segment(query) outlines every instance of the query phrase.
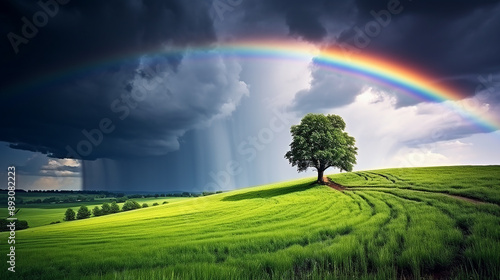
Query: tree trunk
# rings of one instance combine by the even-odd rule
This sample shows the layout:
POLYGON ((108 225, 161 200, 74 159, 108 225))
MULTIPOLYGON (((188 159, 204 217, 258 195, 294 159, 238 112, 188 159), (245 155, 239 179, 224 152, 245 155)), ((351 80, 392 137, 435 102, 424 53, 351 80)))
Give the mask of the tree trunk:
POLYGON ((324 170, 320 169, 318 169, 318 177, 317 179, 318 183, 322 184, 324 183, 323 178, 324 170))

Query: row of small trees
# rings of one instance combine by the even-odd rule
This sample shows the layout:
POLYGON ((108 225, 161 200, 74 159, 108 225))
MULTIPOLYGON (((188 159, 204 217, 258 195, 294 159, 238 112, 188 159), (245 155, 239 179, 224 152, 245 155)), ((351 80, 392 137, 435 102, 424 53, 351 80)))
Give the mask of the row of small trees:
POLYGON ((111 204, 105 203, 102 204, 101 208, 98 207, 100 206, 95 206, 92 211, 92 214, 95 216, 99 216, 116 213, 120 211, 119 205, 115 202, 117 201, 113 201, 111 204))
MULTIPOLYGON (((101 207, 95 206, 91 211, 85 206, 81 206, 76 213, 73 209, 69 208, 66 210, 64 218, 65 221, 69 221, 77 219, 83 219, 90 218, 92 214, 97 217, 97 216, 101 216, 120 212, 120 207, 114 200, 111 204, 103 203, 101 207)), ((150 206, 146 203, 143 203, 142 206, 137 202, 133 200, 127 200, 122 207, 121 211, 126 211, 143 208, 150 206)), ((153 206, 159 205, 158 203, 154 203, 153 206)), ((164 201, 163 204, 169 203, 164 201)))
POLYGON ((66 210, 64 218, 65 221, 71 221, 77 219, 83 219, 88 218, 91 216, 91 212, 89 210, 86 206, 81 206, 76 214, 75 211, 73 209, 69 208, 66 210))

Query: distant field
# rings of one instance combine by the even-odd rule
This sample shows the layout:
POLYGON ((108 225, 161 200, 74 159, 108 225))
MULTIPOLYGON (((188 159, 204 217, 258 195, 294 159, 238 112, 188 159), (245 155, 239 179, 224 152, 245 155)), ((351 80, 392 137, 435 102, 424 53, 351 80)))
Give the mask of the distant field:
MULTIPOLYGON (((65 222, 63 219, 66 209, 72 208, 76 213, 80 206, 85 205, 91 210, 96 206, 100 206, 105 202, 110 203, 116 199, 107 198, 105 199, 97 199, 94 201, 69 203, 53 204, 43 203, 18 205, 19 211, 16 216, 19 219, 28 221, 29 227, 36 227, 49 224, 56 221, 65 222)), ((160 198, 137 198, 133 199, 141 204, 146 203, 150 206, 155 203, 162 204, 164 200, 170 203, 184 200, 190 198, 180 197, 162 197, 160 198)), ((6 207, 0 207, 0 217, 4 218, 8 216, 8 211, 6 207)), ((53 195, 49 194, 48 196, 37 196, 43 199, 53 195)), ((124 203, 118 203, 120 210, 124 203)))
MULTIPOLYGON (((500 166, 474 167, 446 167, 379 170, 340 174, 328 176, 334 181, 349 188, 342 192, 323 185, 310 184, 314 179, 304 179, 251 188, 89 219, 33 228, 17 232, 16 273, 12 274, 4 268, 0 272, 0 279, 498 279, 500 272, 500 166)), ((8 247, 2 241, 0 251, 4 257, 8 247)), ((0 233, 0 240, 6 240, 8 233, 0 233)))

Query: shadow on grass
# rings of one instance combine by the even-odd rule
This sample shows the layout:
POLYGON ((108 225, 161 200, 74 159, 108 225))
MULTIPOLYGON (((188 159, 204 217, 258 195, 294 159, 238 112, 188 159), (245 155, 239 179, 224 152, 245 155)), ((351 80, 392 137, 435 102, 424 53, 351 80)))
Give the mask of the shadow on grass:
POLYGON ((317 186, 316 182, 311 183, 307 183, 290 186, 286 187, 269 189, 270 190, 251 191, 244 193, 228 196, 222 199, 222 201, 237 201, 249 199, 265 198, 269 198, 273 197, 292 193, 297 192, 304 191, 317 186))

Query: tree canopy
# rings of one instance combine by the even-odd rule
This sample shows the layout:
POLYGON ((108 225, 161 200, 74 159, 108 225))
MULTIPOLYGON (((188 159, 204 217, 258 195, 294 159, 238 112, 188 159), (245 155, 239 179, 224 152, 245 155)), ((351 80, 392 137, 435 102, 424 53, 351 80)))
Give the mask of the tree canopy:
POLYGON ((118 213, 120 210, 119 205, 115 202, 117 201, 113 201, 110 206, 109 214, 110 213, 118 213))
POLYGON ((127 211, 141 208, 141 205, 137 202, 133 200, 127 200, 122 207, 123 212, 124 211, 127 211))
POLYGON ((97 217, 98 216, 99 216, 103 215, 103 211, 98 207, 100 206, 95 206, 92 210, 92 214, 97 217))
POLYGON ((323 182, 323 172, 330 167, 338 168, 342 171, 352 171, 353 167, 356 163, 357 147, 355 147, 355 139, 344 132, 346 125, 343 119, 337 115, 307 114, 301 121, 300 125, 295 125, 291 126, 292 142, 290 145, 290 150, 284 155, 294 167, 296 165, 299 172, 306 171, 309 167, 317 169, 318 175, 318 182, 323 182))
POLYGON ((65 213, 64 220, 68 221, 75 220, 76 214, 74 210, 70 208, 68 208, 65 213))
POLYGON ((91 213, 89 209, 85 206, 81 206, 78 211, 76 215, 76 219, 85 219, 90 217, 91 215, 91 213))

